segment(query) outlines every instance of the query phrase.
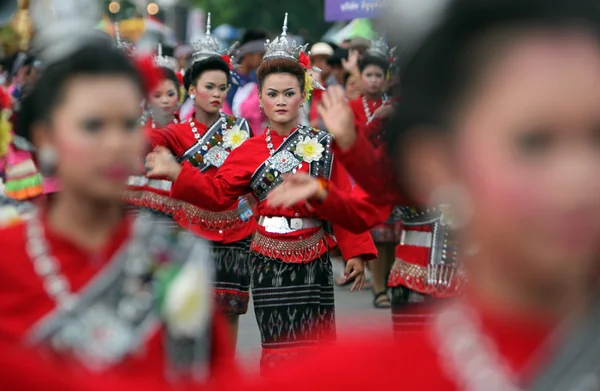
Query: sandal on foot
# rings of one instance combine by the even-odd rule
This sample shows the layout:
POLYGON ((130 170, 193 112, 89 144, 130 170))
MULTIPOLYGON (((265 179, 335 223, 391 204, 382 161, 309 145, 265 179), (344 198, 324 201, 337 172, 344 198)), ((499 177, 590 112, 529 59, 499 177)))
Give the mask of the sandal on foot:
POLYGON ((374 294, 373 304, 375 308, 380 309, 387 309, 391 308, 391 303, 389 298, 387 295, 387 291, 382 291, 374 294), (384 300, 380 300, 381 296, 382 297, 386 298, 384 300))

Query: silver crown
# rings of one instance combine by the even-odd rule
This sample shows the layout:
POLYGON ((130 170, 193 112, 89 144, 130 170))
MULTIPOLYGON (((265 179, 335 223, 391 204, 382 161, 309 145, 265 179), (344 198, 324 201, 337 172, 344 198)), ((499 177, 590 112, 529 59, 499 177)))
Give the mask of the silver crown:
POLYGON ((170 69, 176 72, 178 71, 178 63, 176 59, 172 57, 167 56, 163 56, 162 49, 162 45, 160 42, 158 45, 158 50, 157 54, 154 58, 154 64, 159 67, 165 67, 170 69))
POLYGON ((377 40, 375 40, 371 41, 371 45, 370 46, 367 50, 367 54, 371 55, 371 56, 383 58, 387 60, 389 56, 389 50, 388 46, 383 38, 384 37, 382 37, 377 40))
POLYGON ((295 39, 290 43, 287 37, 287 33, 288 13, 285 13, 284 22, 281 35, 273 40, 274 41, 267 40, 265 44, 265 51, 264 60, 270 60, 278 58, 282 58, 291 59, 297 61, 300 55, 300 53, 305 52, 308 45, 297 45, 295 39))
POLYGON ((219 40, 211 35, 211 13, 208 13, 207 16, 205 37, 202 39, 193 43, 194 51, 192 55, 192 61, 195 62, 211 57, 216 56, 221 56, 221 53, 219 52, 220 46, 219 40))
POLYGON ((37 0, 30 3, 30 12, 36 32, 32 45, 32 50, 40 60, 42 66, 46 66, 67 56, 71 53, 85 46, 88 42, 99 38, 99 32, 95 28, 102 17, 97 1, 85 0, 37 0))

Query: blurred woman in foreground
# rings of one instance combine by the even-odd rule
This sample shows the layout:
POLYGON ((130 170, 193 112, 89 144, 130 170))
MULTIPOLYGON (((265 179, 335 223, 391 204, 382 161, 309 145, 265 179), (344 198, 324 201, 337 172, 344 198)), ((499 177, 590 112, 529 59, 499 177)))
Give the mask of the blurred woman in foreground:
POLYGON ((71 375, 89 373, 103 385, 137 381, 168 385, 172 383, 204 383, 216 373, 222 361, 232 372, 232 355, 226 327, 214 316, 211 291, 211 267, 200 260, 207 257, 208 249, 184 234, 179 234, 142 216, 134 220, 127 216, 121 198, 128 176, 133 173, 145 150, 145 137, 139 122, 139 104, 152 86, 141 74, 133 60, 107 40, 102 40, 93 29, 94 24, 78 13, 93 5, 78 1, 73 7, 59 8, 53 16, 57 19, 41 24, 36 43, 45 61, 40 77, 22 103, 20 132, 32 142, 41 166, 56 173, 63 190, 23 222, 0 230, 0 343, 26 346, 48 358, 48 366, 56 365, 55 370, 71 375), (77 27, 77 39, 72 38, 72 27, 77 27))
MULTIPOLYGON (((398 344, 364 345, 374 359, 367 362, 356 358, 357 346, 333 349, 310 361, 311 381, 322 389, 356 390, 396 383, 404 390, 519 390, 535 381, 551 356, 568 350, 556 350, 574 330, 568 321, 586 316, 592 308, 599 269, 600 217, 600 107, 600 39, 598 9, 584 1, 500 1, 454 0, 442 21, 431 31, 402 70, 401 100, 387 136, 398 180, 404 193, 418 203, 445 204, 447 222, 458 228, 461 258, 468 280, 464 296, 440 307, 432 323, 417 334, 398 340, 398 344), (353 376, 339 376, 342 371, 353 376)), ((291 181, 284 194, 300 194, 316 205, 338 192, 332 185, 323 193, 323 186, 311 181, 291 181)), ((325 97, 323 113, 330 117, 328 126, 349 127, 347 104, 336 92, 325 97)), ((308 368, 298 365, 293 371, 282 373, 281 379, 293 379, 308 368)))

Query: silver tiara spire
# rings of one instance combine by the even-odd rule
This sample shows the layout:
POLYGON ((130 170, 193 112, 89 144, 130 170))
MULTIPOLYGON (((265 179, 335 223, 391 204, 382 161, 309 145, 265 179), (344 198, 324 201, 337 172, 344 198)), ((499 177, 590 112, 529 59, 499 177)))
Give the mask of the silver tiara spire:
POLYGON ((288 12, 285 16, 281 35, 273 40, 274 41, 267 40, 265 44, 265 51, 264 60, 270 60, 278 58, 284 58, 291 59, 298 61, 300 53, 305 52, 308 45, 303 46, 301 45, 297 45, 295 39, 290 43, 287 37, 288 12))
POLYGON ((207 14, 206 28, 206 32, 204 38, 200 40, 193 43, 194 51, 192 55, 192 61, 195 62, 211 57, 216 56, 221 56, 221 53, 219 52, 220 46, 219 40, 211 35, 211 13, 207 14))
POLYGON ((120 34, 120 31, 118 22, 114 22, 115 42, 115 47, 116 47, 129 53, 131 53, 135 50, 135 46, 133 44, 126 42, 123 41, 120 34))
POLYGON ((160 42, 158 45, 158 49, 157 54, 154 58, 154 64, 159 67, 165 67, 170 69, 176 72, 178 71, 178 64, 176 59, 172 57, 166 56, 163 55, 162 49, 162 45, 160 42))

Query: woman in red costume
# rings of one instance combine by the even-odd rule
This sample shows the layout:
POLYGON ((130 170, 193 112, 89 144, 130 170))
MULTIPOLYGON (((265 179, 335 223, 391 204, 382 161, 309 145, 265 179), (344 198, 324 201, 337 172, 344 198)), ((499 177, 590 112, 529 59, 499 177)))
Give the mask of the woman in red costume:
MULTIPOLYGON (((340 89, 331 89, 320 108, 321 116, 335 138, 335 150, 339 159, 359 186, 353 191, 365 201, 380 206, 375 214, 368 208, 362 208, 363 214, 343 210, 357 203, 345 203, 334 195, 319 208, 331 219, 354 232, 361 232, 374 226, 378 226, 371 231, 375 239, 387 236, 388 244, 397 243, 394 250, 393 245, 388 249, 395 259, 386 285, 391 289, 391 303, 394 332, 400 334, 411 330, 428 319, 420 310, 417 315, 407 310, 407 304, 419 303, 432 298, 444 298, 457 295, 464 279, 457 268, 455 239, 452 235, 452 227, 446 224, 439 207, 393 207, 397 205, 412 205, 396 185, 397 181, 389 172, 390 160, 384 142, 386 125, 394 109, 388 98, 383 99, 389 103, 379 107, 371 114, 366 105, 360 111, 356 101, 347 104, 340 89), (381 212, 393 210, 394 214, 384 224, 378 225, 381 221, 381 212), (346 118, 343 124, 338 123, 340 118, 346 118), (367 116, 371 119, 365 123, 367 116), (331 103, 336 102, 335 108, 331 103)), ((300 176, 290 179, 285 185, 270 194, 272 206, 289 205, 311 197, 319 188, 314 180, 300 176), (298 190, 295 186, 307 186, 312 192, 306 193, 298 190)), ((382 53, 387 53, 387 45, 382 41, 375 41, 371 53, 378 54, 364 57, 359 64, 362 74, 377 73, 381 75, 387 71, 388 61, 382 53)), ((382 279, 387 272, 384 264, 374 268, 374 286, 377 293, 377 275, 382 279)), ((379 296, 386 297, 384 290, 376 295, 375 305, 379 296)))
MULTIPOLYGON (((360 97, 349 102, 354 116, 355 127, 364 131, 367 127, 383 109, 391 104, 388 95, 384 93, 386 81, 390 65, 388 60, 387 45, 382 40, 373 41, 365 56, 357 62, 362 93, 360 97)), ((390 308, 390 302, 387 292, 386 279, 394 259, 394 248, 398 240, 395 220, 391 216, 385 223, 377 225, 370 231, 377 246, 379 258, 369 263, 372 275, 374 299, 373 303, 376 308, 390 308)), ((368 139, 373 138, 372 142, 379 146, 382 142, 375 135, 365 134, 368 139)))
POLYGON ((147 157, 150 177, 166 175, 173 181, 171 196, 211 210, 224 210, 239 197, 251 192, 258 200, 259 225, 251 246, 253 254, 252 275, 252 291, 255 312, 262 339, 261 369, 263 374, 271 372, 277 363, 321 342, 334 341, 336 335, 332 270, 328 250, 335 244, 333 233, 347 262, 347 278, 356 278, 355 287, 360 288, 364 280, 364 261, 374 258, 376 251, 368 233, 353 235, 337 226, 332 226, 302 205, 285 208, 269 208, 265 201, 268 193, 282 181, 284 175, 299 171, 336 183, 340 188, 350 190, 351 186, 347 173, 336 163, 330 150, 331 138, 327 132, 297 125, 298 113, 305 101, 307 84, 306 70, 310 66, 303 51, 289 44, 285 35, 288 15, 282 36, 267 44, 265 60, 258 70, 261 104, 271 124, 262 135, 251 138, 230 153, 215 175, 207 175, 196 169, 187 161, 181 167, 167 149, 160 148, 147 157))
POLYGON ((209 250, 187 235, 175 232, 142 216, 134 221, 126 215, 121 199, 127 178, 145 152, 145 137, 139 125, 139 104, 145 93, 154 86, 146 84, 130 58, 98 36, 94 29, 97 20, 84 18, 92 5, 78 0, 52 14, 57 20, 48 20, 48 9, 35 7, 36 20, 40 21, 35 48, 41 50, 44 66, 38 81, 22 103, 20 131, 34 143, 40 165, 55 172, 63 186, 62 191, 25 221, 0 231, 2 258, 0 265, 0 342, 21 344, 50 357, 57 371, 86 371, 101 374, 102 382, 138 381, 165 385, 169 382, 194 383, 217 375, 222 363, 230 371, 233 364, 228 329, 215 314, 210 284, 211 264, 201 261, 209 250))
MULTIPOLYGON (((297 389, 288 382, 309 371, 316 389, 360 390, 393 384, 404 390, 568 390, 597 388, 598 361, 598 288, 600 228, 600 141, 600 41, 598 5, 584 1, 456 0, 422 41, 401 71, 401 99, 388 130, 389 146, 399 189, 411 199, 449 205, 446 215, 456 225, 462 266, 468 275, 463 296, 440 304, 432 323, 416 334, 400 338, 397 343, 357 344, 324 352, 269 383, 269 390, 286 383, 286 390, 297 389), (579 330, 578 319, 590 327, 579 330), (357 357, 371 356, 367 363, 357 357)), ((328 102, 328 109, 344 111, 345 105, 341 99, 328 102)), ((338 192, 332 188, 320 198, 327 200, 338 192)), ((339 115, 337 126, 349 123, 347 118, 339 115)))
MULTIPOLYGON (((226 115, 220 112, 228 90, 230 77, 229 65, 218 52, 219 46, 218 40, 210 35, 210 19, 208 19, 207 33, 204 39, 194 45, 197 50, 193 56, 193 65, 185 72, 184 85, 194 102, 196 110, 194 116, 187 121, 160 129, 152 129, 147 132, 153 148, 165 147, 181 162, 187 162, 206 175, 213 178, 228 155, 251 136, 247 120, 226 115)), ((214 293, 221 311, 228 316, 234 337, 237 337, 239 315, 247 313, 249 298, 250 276, 250 255, 249 251, 251 236, 257 227, 245 197, 230 200, 223 211, 212 211, 190 200, 183 202, 170 197, 171 182, 159 179, 151 179, 138 183, 145 186, 145 192, 137 192, 138 196, 133 200, 137 205, 160 211, 172 216, 183 228, 212 242, 211 257, 215 264, 216 276, 214 293)))

